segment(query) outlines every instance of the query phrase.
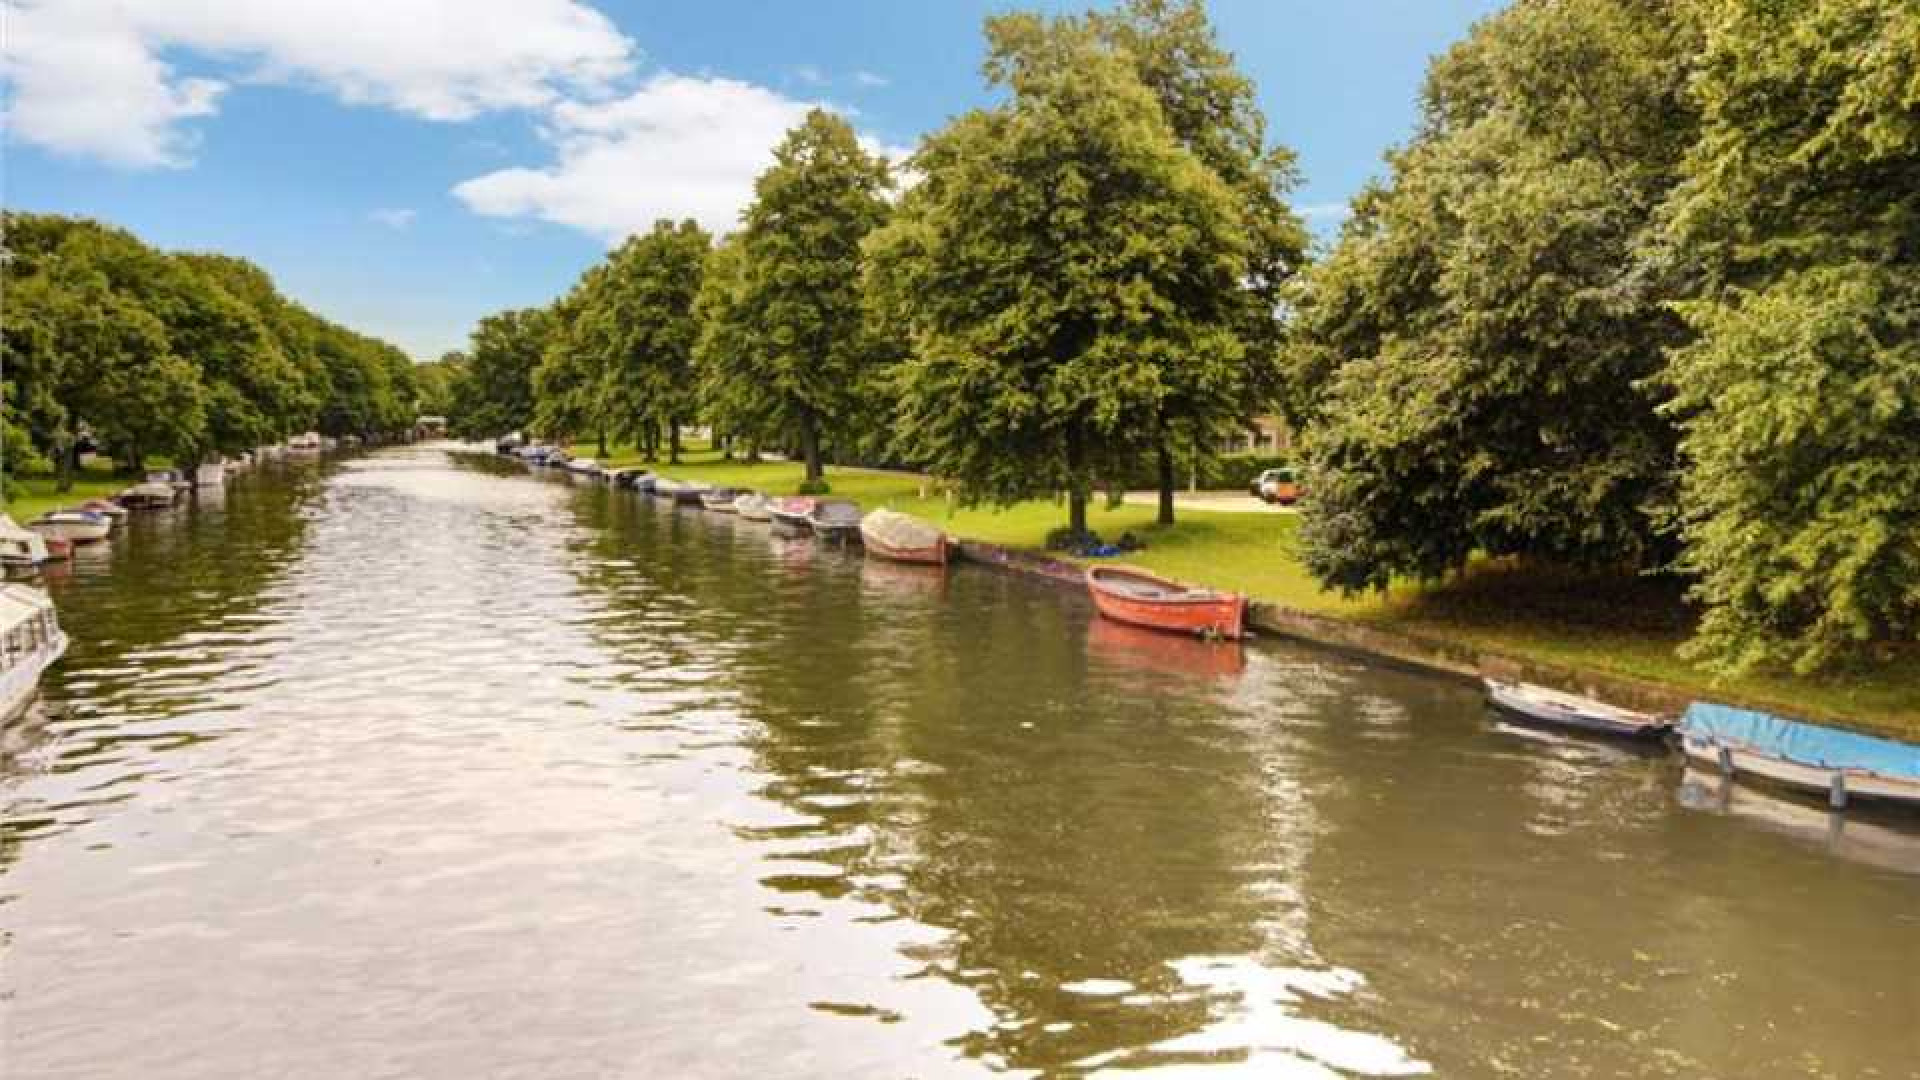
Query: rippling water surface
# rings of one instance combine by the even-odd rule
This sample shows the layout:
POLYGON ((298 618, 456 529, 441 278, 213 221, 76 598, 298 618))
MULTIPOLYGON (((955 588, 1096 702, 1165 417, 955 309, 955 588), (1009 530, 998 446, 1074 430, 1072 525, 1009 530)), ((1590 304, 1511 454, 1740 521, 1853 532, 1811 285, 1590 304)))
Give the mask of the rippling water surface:
POLYGON ((1916 1077, 1920 1066, 1920 830, 1899 819, 1834 820, 1812 805, 1714 788, 1665 759, 1498 728, 1469 688, 1289 646, 1225 650, 1097 622, 1080 596, 970 567, 942 574, 878 564, 740 522, 419 447, 246 477, 222 498, 147 517, 52 583, 75 646, 47 683, 48 711, 0 733, 0 1075, 10 1077, 926 1077, 983 1073, 1237 1076, 1916 1077))

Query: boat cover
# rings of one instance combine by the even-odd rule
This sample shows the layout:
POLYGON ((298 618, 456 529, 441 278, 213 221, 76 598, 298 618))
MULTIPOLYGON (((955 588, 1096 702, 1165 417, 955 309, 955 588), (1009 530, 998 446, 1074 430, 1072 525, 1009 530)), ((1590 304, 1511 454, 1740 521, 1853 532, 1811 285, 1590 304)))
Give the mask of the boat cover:
POLYGON ((1717 738, 1793 762, 1822 768, 1863 770, 1890 777, 1920 779, 1920 746, 1779 717, 1767 713, 1718 704, 1694 703, 1687 708, 1682 727, 1685 734, 1717 738))
POLYGON ((916 518, 887 509, 878 509, 868 514, 862 521, 862 529, 890 547, 905 550, 932 549, 942 542, 943 534, 939 529, 916 518))

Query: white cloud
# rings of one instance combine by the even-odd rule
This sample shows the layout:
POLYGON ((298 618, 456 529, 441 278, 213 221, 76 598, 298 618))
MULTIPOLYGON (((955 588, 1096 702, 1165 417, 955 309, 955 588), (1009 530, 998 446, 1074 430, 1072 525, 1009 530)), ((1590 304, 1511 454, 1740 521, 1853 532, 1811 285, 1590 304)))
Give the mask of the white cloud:
POLYGON ((854 82, 863 87, 879 88, 890 85, 890 80, 882 75, 866 71, 856 71, 853 76, 854 82))
POLYGON ((395 230, 403 230, 410 227, 418 213, 412 208, 380 208, 369 212, 369 218, 376 223, 395 230))
POLYGON ((823 72, 817 67, 810 65, 801 65, 794 70, 794 74, 801 81, 810 85, 822 85, 827 81, 823 72))
MULTIPOLYGON (((453 193, 476 213, 505 218, 530 217, 587 231, 612 244, 660 219, 692 217, 714 233, 731 231, 751 198, 754 179, 771 164, 773 148, 817 103, 795 100, 764 87, 731 79, 659 74, 626 97, 595 103, 565 102, 552 109, 546 133, 555 145, 558 160, 546 168, 515 167, 490 173, 457 185, 453 193)), ((862 138, 868 150, 898 156, 871 138, 862 138)))
POLYGON ((494 109, 543 107, 568 95, 600 96, 633 70, 637 49, 604 15, 573 0, 18 0, 9 9, 7 52, 0 65, 10 85, 9 133, 54 150, 136 168, 185 164, 194 141, 179 122, 212 113, 229 82, 270 82, 314 87, 349 104, 382 106, 441 121, 458 121, 494 109), (192 55, 226 74, 225 80, 182 76, 160 58, 163 53, 192 55))

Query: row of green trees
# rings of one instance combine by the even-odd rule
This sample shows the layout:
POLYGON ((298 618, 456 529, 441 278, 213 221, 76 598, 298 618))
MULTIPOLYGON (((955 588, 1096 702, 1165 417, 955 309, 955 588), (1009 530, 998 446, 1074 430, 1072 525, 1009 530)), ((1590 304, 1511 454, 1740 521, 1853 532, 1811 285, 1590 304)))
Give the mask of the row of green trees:
POLYGON ((333 435, 375 436, 405 431, 416 419, 415 367, 401 350, 323 319, 281 295, 262 269, 229 256, 162 253, 121 229, 67 217, 11 212, 4 216, 5 255, 0 267, 4 300, 5 466, 8 476, 53 469, 66 489, 86 435, 130 469, 138 469, 150 454, 190 463, 239 453, 309 428, 333 435))
POLYGON ((663 222, 624 243, 550 307, 496 314, 477 328, 454 390, 456 428, 474 436, 522 428, 546 436, 628 440, 674 456, 679 425, 698 418, 748 451, 777 445, 803 459, 809 488, 822 489, 827 458, 905 461, 941 474, 965 501, 1008 501, 1066 491, 1072 528, 1084 532, 1088 495, 1154 469, 1163 485, 1162 518, 1170 523, 1176 463, 1204 458, 1224 433, 1243 426, 1276 393, 1280 291, 1303 262, 1308 236, 1285 200, 1296 179, 1292 154, 1268 143, 1252 85, 1219 46, 1198 0, 1133 0, 1115 13, 1051 19, 1019 14, 989 19, 987 77, 1007 101, 960 117, 928 139, 898 175, 836 115, 815 110, 778 147, 736 232, 716 243, 695 224, 663 222))
POLYGON ((1168 522, 1176 464, 1204 458, 1220 434, 1277 405, 1297 428, 1309 470, 1303 557, 1323 584, 1353 591, 1445 577, 1488 555, 1688 578, 1705 613, 1695 653, 1732 670, 1779 662, 1806 671, 1868 656, 1910 655, 1920 621, 1920 12, 1899 0, 1523 0, 1479 24, 1431 67, 1415 137, 1389 156, 1390 176, 1360 194, 1337 242, 1307 268, 1307 237, 1285 199, 1296 179, 1291 155, 1268 141, 1250 84, 1219 47, 1198 0, 1132 0, 1112 14, 988 19, 986 75, 1002 103, 957 116, 893 175, 838 118, 816 112, 781 145, 737 231, 717 244, 688 222, 631 239, 553 306, 484 320, 454 388, 455 414, 467 432, 625 437, 672 455, 679 424, 696 417, 738 440, 800 452, 817 484, 823 457, 882 457, 934 471, 970 502, 1067 493, 1071 527, 1083 530, 1088 496, 1155 472, 1168 522))
POLYGON ((1558 0, 1520 3, 1485 21, 1432 66, 1418 135, 1390 158, 1391 178, 1361 195, 1338 243, 1303 281, 1287 350, 1287 402, 1312 456, 1305 559, 1322 581, 1347 589, 1382 588, 1397 577, 1440 578, 1483 552, 1690 577, 1705 613, 1694 654, 1734 670, 1781 662, 1804 672, 1885 652, 1909 657, 1920 628, 1920 8, 1895 0, 1806 0, 1782 5, 1720 0, 1558 0))

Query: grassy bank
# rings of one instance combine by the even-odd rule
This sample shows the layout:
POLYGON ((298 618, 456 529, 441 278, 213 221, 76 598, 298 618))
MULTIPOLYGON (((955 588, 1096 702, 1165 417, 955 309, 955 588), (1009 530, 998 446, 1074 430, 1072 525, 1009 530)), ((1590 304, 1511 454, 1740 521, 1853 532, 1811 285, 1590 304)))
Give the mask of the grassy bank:
POLYGON ((32 476, 17 478, 18 490, 13 498, 5 499, 5 512, 17 522, 22 524, 48 511, 76 505, 89 499, 109 497, 127 488, 133 481, 116 473, 110 468, 87 468, 77 474, 71 490, 63 493, 57 491, 55 479, 50 476, 32 476))
MULTIPOLYGON (((1692 618, 1676 586, 1639 579, 1573 575, 1503 564, 1489 564, 1442 588, 1402 587, 1384 596, 1350 599, 1320 590, 1297 557, 1297 516, 1183 510, 1177 526, 1155 527, 1153 507, 1098 505, 1090 510, 1090 525, 1110 540, 1129 530, 1147 541, 1148 548, 1126 560, 1176 578, 1246 593, 1255 599, 1461 643, 1480 649, 1670 685, 1703 697, 1726 696, 1794 714, 1839 720, 1866 729, 1920 741, 1920 663, 1854 676, 1811 679, 1777 675, 1720 678, 1682 660, 1676 651, 1692 630, 1692 618)), ((956 507, 913 475, 835 467, 827 471, 833 494, 926 517, 956 536, 1021 548, 1040 548, 1048 531, 1065 523, 1064 504, 1038 500, 1003 509, 956 507)), ((802 472, 797 464, 723 462, 711 451, 695 450, 678 466, 653 466, 676 478, 787 495, 797 489, 802 472)), ((609 464, 638 464, 636 453, 616 451, 609 464)), ((593 448, 582 444, 574 453, 591 456, 593 448)))

